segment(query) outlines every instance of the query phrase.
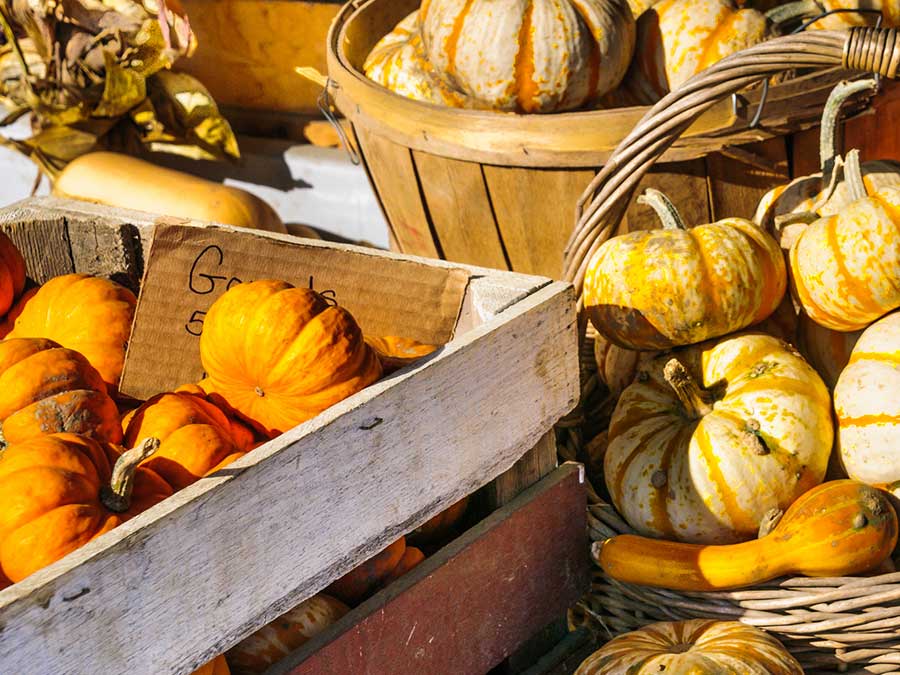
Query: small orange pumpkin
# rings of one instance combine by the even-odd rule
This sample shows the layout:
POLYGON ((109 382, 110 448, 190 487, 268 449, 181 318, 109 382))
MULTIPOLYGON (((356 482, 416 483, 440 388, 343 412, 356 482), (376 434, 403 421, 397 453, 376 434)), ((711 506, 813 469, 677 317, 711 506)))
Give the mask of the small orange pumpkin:
POLYGON ((379 586, 382 588, 386 587, 403 576, 425 560, 425 555, 421 550, 413 546, 408 546, 405 550, 403 555, 395 568, 384 578, 379 586))
POLYGON ((412 532, 407 537, 410 542, 429 544, 437 542, 445 538, 462 518, 466 511, 468 504, 468 497, 464 497, 457 502, 431 518, 412 532))
POLYGON ((42 286, 25 293, 12 310, 0 332, 5 338, 38 337, 50 339, 65 347, 80 352, 102 376, 111 393, 115 393, 121 375, 136 302, 134 294, 126 288, 108 279, 81 274, 68 274, 51 279, 42 286))
POLYGON ((2 427, 0 438, 4 444, 14 444, 42 434, 68 432, 86 435, 105 442, 118 443, 122 440, 116 405, 107 393, 107 388, 101 376, 81 354, 70 349, 66 349, 51 340, 40 338, 11 338, 0 342, 0 423, 2 427))
POLYGON ((339 600, 324 594, 318 594, 313 596, 250 635, 227 652, 226 656, 234 675, 255 675, 263 672, 314 637, 346 614, 350 609, 339 600))
POLYGON ((231 672, 224 656, 220 655, 211 661, 205 664, 191 674, 193 675, 231 675, 231 672))
POLYGON ((171 495, 173 490, 159 475, 139 464, 158 447, 157 439, 149 439, 134 449, 120 453, 115 447, 101 444, 84 436, 63 433, 39 436, 6 448, 0 455, 0 587, 19 581, 71 552, 171 495))
POLYGON ((16 299, 22 294, 26 279, 26 271, 25 262, 20 252, 6 234, 0 232, 0 315, 4 315, 9 311, 16 299))
POLYGON ((377 354, 365 343, 359 326, 347 310, 329 304, 324 297, 309 289, 295 288, 285 281, 263 280, 235 285, 215 301, 206 315, 200 342, 201 361, 207 376, 201 385, 217 404, 222 403, 263 434, 271 438, 313 417, 322 411, 376 381, 383 373, 377 354))
POLYGON ((657 675, 661 673, 700 675, 803 675, 803 670, 799 663, 776 639, 760 629, 735 621, 718 621, 710 619, 695 619, 686 621, 653 623, 642 628, 616 637, 586 659, 575 671, 575 675, 657 675))
POLYGON ((326 589, 326 593, 335 597, 353 607, 382 585, 384 581, 397 566, 403 558, 406 547, 405 537, 401 537, 381 552, 362 563, 334 582, 326 589))

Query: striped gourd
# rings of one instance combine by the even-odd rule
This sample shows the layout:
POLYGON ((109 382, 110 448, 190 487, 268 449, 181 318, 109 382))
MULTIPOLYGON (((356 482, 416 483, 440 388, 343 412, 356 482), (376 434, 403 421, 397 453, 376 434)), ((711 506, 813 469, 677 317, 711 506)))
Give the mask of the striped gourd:
POLYGON ((626 0, 424 0, 420 10, 420 23, 428 60, 451 82, 468 95, 495 109, 531 113, 560 111, 577 108, 615 88, 624 76, 634 49, 635 23, 633 11, 626 0))
POLYGON ((636 530, 645 535, 695 543, 728 543, 755 537, 764 515, 773 508, 784 509, 803 493, 823 480, 833 440, 830 396, 819 376, 790 346, 774 337, 761 334, 744 334, 681 351, 675 359, 664 355, 621 394, 611 420, 604 469, 607 488, 617 509, 636 530))
POLYGON ((834 391, 834 403, 838 424, 838 446, 842 464, 850 477, 873 485, 894 484, 900 482, 900 312, 895 312, 874 323, 863 332, 852 352, 849 363, 840 376, 834 391))
POLYGON ((828 329, 847 332, 861 329, 885 314, 900 306, 900 186, 886 186, 868 195, 862 180, 858 152, 850 151, 845 162, 845 179, 853 199, 836 214, 817 219, 803 231, 790 249, 791 284, 794 295, 810 318, 828 329))

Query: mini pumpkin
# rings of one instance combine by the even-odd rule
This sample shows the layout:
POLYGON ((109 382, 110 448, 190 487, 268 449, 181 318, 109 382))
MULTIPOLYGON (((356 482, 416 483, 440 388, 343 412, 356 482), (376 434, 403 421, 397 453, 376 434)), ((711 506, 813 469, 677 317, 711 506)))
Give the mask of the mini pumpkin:
POLYGON ((687 229, 674 207, 662 193, 649 188, 639 200, 651 205, 662 218, 663 230, 637 231, 611 238, 600 247, 589 262, 584 285, 584 304, 593 327, 610 341, 624 348, 638 350, 655 350, 690 344, 727 334, 762 321, 771 315, 782 300, 787 285, 783 255, 774 239, 750 221, 734 218, 687 229))
POLYGON ((224 656, 220 655, 202 666, 198 669, 194 671, 191 675, 231 675, 231 672, 224 656))
POLYGON ((25 262, 20 252, 6 234, 0 232, 0 316, 5 315, 10 309, 17 298, 22 294, 26 279, 26 271, 25 262))
POLYGON ((624 76, 633 53, 635 37, 635 19, 626 0, 529 0, 499 3, 493 0, 425 0, 418 13, 427 58, 445 79, 467 95, 497 110, 543 113, 578 108, 614 89, 624 76))
POLYGON ((633 528, 645 535, 698 543, 731 543, 755 536, 766 513, 774 508, 782 509, 824 478, 833 439, 830 395, 818 375, 790 346, 769 335, 747 333, 659 358, 620 397, 610 423, 604 463, 605 482, 615 506, 633 528))
POLYGON ((662 673, 701 675, 803 675, 804 671, 797 660, 776 639, 760 629, 735 621, 718 621, 710 619, 694 619, 683 621, 654 623, 614 638, 582 662, 574 675, 658 675, 662 673))
POLYGON ((81 274, 68 274, 51 279, 41 286, 26 293, 14 307, 1 331, 6 338, 35 337, 47 338, 82 354, 101 375, 112 393, 116 392, 122 371, 136 303, 135 295, 127 288, 107 279, 81 274))
POLYGON ((834 390, 834 404, 838 426, 838 449, 842 464, 850 477, 873 485, 886 485, 894 491, 900 483, 900 310, 875 322, 862 333, 854 347, 847 366, 841 373, 834 390))
POLYGON ((118 443, 123 440, 116 405, 109 395, 102 377, 80 353, 43 338, 12 338, 0 341, 0 444, 15 444, 38 435, 65 432, 77 433, 112 443, 118 443))
POLYGON ((328 595, 320 594, 311 597, 255 632, 237 644, 225 654, 234 675, 255 675, 264 672, 273 665, 317 635, 346 614, 350 610, 344 603, 328 595))
POLYGON ((464 497, 427 521, 408 535, 407 539, 412 543, 431 544, 442 540, 452 533, 453 529, 461 520, 465 513, 468 506, 468 497, 464 497))
POLYGON ((326 589, 326 593, 333 596, 351 606, 355 606, 382 585, 384 581, 402 560, 407 547, 405 537, 401 537, 381 552, 362 563, 334 582, 326 589))
POLYGON ((264 435, 272 437, 308 420, 335 403, 363 389, 381 376, 382 368, 376 354, 364 341, 360 328, 347 310, 329 304, 324 297, 309 289, 296 288, 284 281, 263 280, 235 285, 217 299, 208 310, 200 340, 200 358, 207 377, 201 385, 217 404, 221 402, 264 435))
POLYGON ((182 391, 165 393, 154 396, 126 418, 128 423, 124 425, 124 443, 129 446, 148 436, 160 439, 160 448, 143 464, 161 476, 178 491, 244 455, 250 446, 240 447, 232 432, 232 425, 225 413, 202 396, 182 391))
POLYGON ((854 150, 847 154, 844 169, 852 200, 835 214, 818 219, 804 229, 790 249, 791 287, 795 297, 812 320, 829 329, 846 332, 859 330, 900 305, 900 186, 887 186, 868 195, 862 179, 858 153, 854 150))
POLYGON ((382 588, 386 587, 409 572, 418 565, 425 560, 425 555, 419 548, 412 546, 407 546, 399 562, 390 573, 385 576, 379 586, 382 588))
POLYGON ((135 449, 120 453, 114 446, 104 445, 83 436, 63 433, 40 436, 7 447, 0 455, 0 587, 20 581, 173 494, 172 489, 162 478, 150 470, 138 465, 158 447, 157 439, 148 439, 135 449))
POLYGON ((816 370, 829 388, 833 389, 841 373, 849 362, 852 351, 863 331, 842 332, 829 329, 820 325, 801 312, 799 318, 797 347, 806 359, 816 370))

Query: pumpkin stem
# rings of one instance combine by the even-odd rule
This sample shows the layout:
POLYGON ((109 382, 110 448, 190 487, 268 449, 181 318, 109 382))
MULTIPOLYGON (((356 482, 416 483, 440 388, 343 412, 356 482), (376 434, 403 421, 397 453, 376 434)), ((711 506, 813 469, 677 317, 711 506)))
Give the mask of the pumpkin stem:
POLYGON ((115 513, 121 513, 127 511, 130 507, 135 472, 139 464, 156 452, 160 445, 159 439, 151 437, 143 440, 140 445, 121 454, 113 468, 110 483, 102 487, 100 499, 104 506, 115 513))
POLYGON ((823 172, 831 172, 838 152, 836 141, 840 111, 844 103, 857 93, 868 89, 874 92, 878 85, 876 78, 868 78, 863 80, 853 81, 843 81, 837 84, 831 92, 825 104, 821 120, 820 135, 820 167, 823 172))
POLYGON ((712 412, 713 408, 707 401, 705 393, 687 371, 681 362, 676 358, 672 358, 666 364, 664 370, 664 377, 667 383, 674 389, 688 416, 693 419, 698 419, 712 412))
POLYGON ((858 149, 852 149, 846 155, 844 162, 844 177, 850 193, 851 199, 857 201, 865 198, 868 196, 863 179, 858 149))
POLYGON ((815 0, 798 0, 768 10, 765 14, 766 19, 772 24, 777 27, 794 19, 803 17, 810 18, 824 13, 825 9, 815 0))
POLYGON ((762 538, 769 535, 777 526, 784 515, 784 511, 777 508, 773 508, 766 512, 763 516, 758 533, 758 538, 762 538))
POLYGON ((677 209, 665 194, 660 191, 653 188, 646 188, 643 194, 636 199, 637 203, 649 206, 653 209, 660 220, 664 228, 668 230, 686 230, 687 228, 677 209))

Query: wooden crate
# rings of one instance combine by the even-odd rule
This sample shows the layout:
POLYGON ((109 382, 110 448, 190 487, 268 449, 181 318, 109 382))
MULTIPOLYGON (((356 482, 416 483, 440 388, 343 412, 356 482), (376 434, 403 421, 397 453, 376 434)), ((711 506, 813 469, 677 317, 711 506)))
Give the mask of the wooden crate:
MULTIPOLYGON (((364 77, 361 66, 374 44, 419 4, 419 0, 363 0, 343 6, 328 36, 328 71, 335 84, 330 90, 340 110, 351 121, 362 159, 390 226, 394 250, 560 279, 565 245, 574 227, 576 203, 599 169, 649 108, 642 107, 536 115, 523 115, 442 107, 400 97, 364 77)), ((728 216, 751 217, 760 198, 769 188, 789 181, 791 134, 817 124, 830 89, 849 74, 836 69, 782 82, 770 88, 759 127, 749 128, 760 102, 759 90, 750 91, 710 108, 665 154, 634 195, 651 186, 667 192, 688 223, 704 223, 728 216)), ((656 228, 659 222, 649 207, 631 202, 622 230, 656 228)))
MULTIPOLYGON (((141 307, 153 293, 168 291, 176 315, 168 316, 164 306, 156 320, 162 325, 182 321, 183 304, 176 291, 212 241, 224 251, 215 278, 251 278, 255 258, 293 267, 295 283, 305 283, 309 265, 318 259, 325 283, 338 287, 353 270, 377 269, 384 298, 368 295, 372 321, 418 312, 426 321, 419 296, 439 299, 433 314, 452 317, 450 341, 432 356, 365 389, 28 578, 0 592, 0 672, 83 672, 187 673, 328 584, 399 537, 480 487, 494 505, 502 504, 553 470, 555 448, 548 430, 577 403, 578 371, 573 288, 560 282, 267 233, 161 219, 149 215, 42 197, 0 211, 0 226, 22 249, 36 282, 72 270, 107 275, 135 288, 145 280, 125 373, 142 371, 131 355, 141 345, 141 307), (152 281, 160 244, 167 240, 177 264, 164 282, 152 281), (390 294, 394 277, 419 285, 404 296, 390 294), (253 253, 239 260, 229 257, 234 241, 253 253)), ((587 581, 575 573, 569 591, 547 587, 564 601, 575 599, 574 587, 587 581)), ((163 339, 172 352, 183 353, 179 336, 163 339)), ((190 298, 190 303, 211 303, 215 293, 190 298)), ((161 376, 169 372, 165 364, 156 364, 161 376)))

